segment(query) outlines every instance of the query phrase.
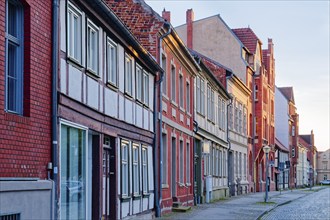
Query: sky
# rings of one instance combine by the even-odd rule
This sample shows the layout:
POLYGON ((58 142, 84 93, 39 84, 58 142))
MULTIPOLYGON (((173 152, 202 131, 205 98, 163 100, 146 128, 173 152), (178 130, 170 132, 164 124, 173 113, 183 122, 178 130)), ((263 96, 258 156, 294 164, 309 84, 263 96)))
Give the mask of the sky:
POLYGON ((145 2, 153 8, 160 16, 164 7, 167 11, 171 11, 171 22, 174 27, 184 24, 186 20, 186 10, 192 8, 195 16, 195 20, 197 20, 219 14, 230 28, 250 27, 263 43, 263 48, 267 47, 268 38, 272 38, 274 43, 276 86, 281 87, 292 86, 293 88, 296 108, 299 115, 299 133, 303 135, 314 132, 315 145, 320 152, 330 148, 329 141, 330 137, 329 124, 329 87, 330 83, 329 74, 329 53, 330 49, 329 44, 329 30, 330 26, 329 19, 330 0, 314 1, 301 1, 297 0, 285 1, 281 0, 273 1, 245 1, 203 0, 146 0, 145 2))

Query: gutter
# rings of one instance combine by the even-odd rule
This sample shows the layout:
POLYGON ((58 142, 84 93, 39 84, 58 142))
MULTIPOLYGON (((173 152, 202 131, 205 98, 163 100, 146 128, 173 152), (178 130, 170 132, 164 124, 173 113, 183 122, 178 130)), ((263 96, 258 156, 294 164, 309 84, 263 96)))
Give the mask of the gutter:
MULTIPOLYGON (((154 127, 157 131, 156 126, 157 116, 159 113, 159 135, 158 133, 159 141, 159 149, 157 147, 157 135, 155 135, 154 144, 154 158, 155 176, 154 174, 155 182, 155 197, 156 217, 161 217, 161 211, 162 189, 162 179, 163 174, 162 172, 163 164, 162 157, 163 159, 163 154, 162 131, 162 82, 164 78, 164 70, 163 70, 159 73, 161 73, 160 78, 155 84, 154 89, 154 95, 157 91, 156 87, 159 82, 159 90, 158 97, 157 97, 159 101, 159 112, 157 111, 156 113, 156 96, 155 94, 154 97, 154 122, 155 126, 154 127), (157 163, 156 160, 158 155, 159 155, 159 159, 160 163, 157 163), (159 171, 159 175, 157 175, 157 171, 159 171), (158 153, 157 148, 160 152, 158 153)), ((159 65, 162 66, 161 52, 161 48, 162 40, 169 35, 172 31, 172 29, 170 23, 166 22, 164 24, 164 28, 168 29, 168 31, 159 37, 158 48, 158 57, 157 57, 159 65)))
POLYGON ((59 8, 59 0, 53 0, 52 11, 52 120, 52 157, 53 173, 53 177, 54 185, 53 183, 54 195, 54 215, 54 219, 58 219, 58 209, 59 211, 58 202, 58 194, 57 190, 58 186, 57 187, 58 181, 58 144, 57 139, 58 139, 57 135, 58 125, 57 104, 58 106, 57 93, 58 67, 58 34, 59 26, 58 28, 59 8))

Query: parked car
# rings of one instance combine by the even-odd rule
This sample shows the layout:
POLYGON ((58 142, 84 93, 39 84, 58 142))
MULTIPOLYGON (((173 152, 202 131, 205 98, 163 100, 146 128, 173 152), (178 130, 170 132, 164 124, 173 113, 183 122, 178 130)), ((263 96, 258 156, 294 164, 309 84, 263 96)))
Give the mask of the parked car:
POLYGON ((330 180, 328 179, 329 180, 324 180, 320 181, 320 184, 323 185, 330 185, 330 180))

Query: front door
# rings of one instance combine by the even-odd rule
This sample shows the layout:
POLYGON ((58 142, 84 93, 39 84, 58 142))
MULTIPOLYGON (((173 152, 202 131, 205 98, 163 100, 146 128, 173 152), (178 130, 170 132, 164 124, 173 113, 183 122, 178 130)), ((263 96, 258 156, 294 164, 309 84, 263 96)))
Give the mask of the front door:
POLYGON ((176 184, 177 186, 176 180, 177 182, 176 177, 176 138, 172 138, 172 197, 176 197, 176 184))
POLYGON ((115 138, 109 137, 105 137, 104 140, 102 156, 102 209, 102 213, 103 219, 115 219, 116 217, 116 209, 115 211, 116 203, 116 199, 115 170, 115 138))

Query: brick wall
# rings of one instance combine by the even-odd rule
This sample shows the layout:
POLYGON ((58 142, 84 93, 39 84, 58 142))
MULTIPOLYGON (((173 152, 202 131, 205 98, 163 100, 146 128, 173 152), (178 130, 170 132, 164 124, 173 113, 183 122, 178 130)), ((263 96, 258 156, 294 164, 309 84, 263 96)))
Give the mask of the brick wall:
POLYGON ((51 160, 51 5, 51 1, 43 1, 27 0, 22 2, 24 6, 24 26, 25 30, 24 41, 24 115, 22 116, 5 112, 5 9, 5 1, 0 1, 0 123, 0 177, 21 177, 46 178, 47 174, 46 166, 51 160))

